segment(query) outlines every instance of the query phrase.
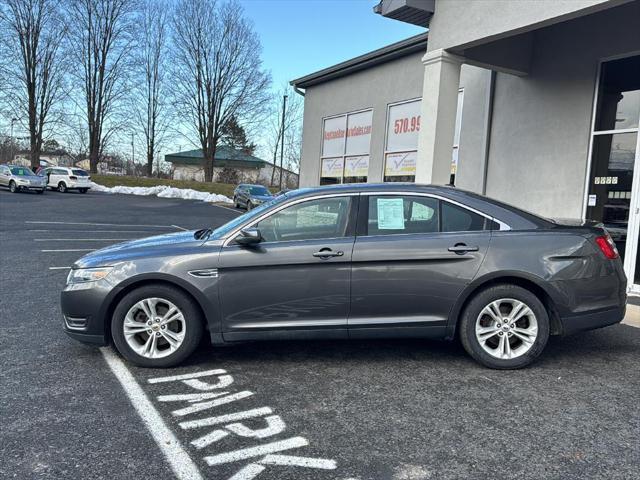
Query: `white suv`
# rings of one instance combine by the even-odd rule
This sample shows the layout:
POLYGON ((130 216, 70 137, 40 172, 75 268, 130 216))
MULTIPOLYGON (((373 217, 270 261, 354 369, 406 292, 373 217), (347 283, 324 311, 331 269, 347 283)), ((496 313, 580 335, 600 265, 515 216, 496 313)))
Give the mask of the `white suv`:
POLYGON ((39 175, 47 177, 47 188, 56 189, 63 194, 69 190, 77 190, 85 194, 91 187, 90 175, 84 170, 78 168, 58 167, 49 167, 40 171, 39 175))

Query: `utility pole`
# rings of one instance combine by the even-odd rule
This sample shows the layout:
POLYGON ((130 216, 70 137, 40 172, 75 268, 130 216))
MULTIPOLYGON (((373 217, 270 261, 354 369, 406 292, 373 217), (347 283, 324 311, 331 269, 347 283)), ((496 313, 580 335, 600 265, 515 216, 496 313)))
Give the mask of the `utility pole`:
POLYGON ((131 161, 132 165, 130 166, 133 168, 133 172, 135 175, 135 156, 134 139, 135 133, 132 132, 131 135, 131 146, 132 150, 131 161))
POLYGON ((13 143, 13 137, 14 125, 17 120, 17 118, 12 118, 11 121, 10 131, 11 135, 10 134, 11 140, 13 143))
POLYGON ((284 141, 285 133, 285 119, 286 103, 288 96, 284 94, 283 99, 282 121, 281 126, 281 140, 280 161, 280 165, 279 186, 279 190, 282 190, 283 168, 284 141))

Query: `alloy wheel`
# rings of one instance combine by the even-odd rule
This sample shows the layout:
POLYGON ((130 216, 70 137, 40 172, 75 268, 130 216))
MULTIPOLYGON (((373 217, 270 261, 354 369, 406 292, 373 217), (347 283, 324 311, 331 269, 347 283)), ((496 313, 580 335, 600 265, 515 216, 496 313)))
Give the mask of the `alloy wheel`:
POLYGON ((530 350, 538 337, 538 323, 535 315, 530 307, 522 301, 511 298, 503 298, 491 302, 482 309, 476 320, 475 329, 476 338, 483 350, 493 357, 506 360, 520 357, 530 350))
POLYGON ((183 314, 174 303, 162 298, 147 298, 136 302, 128 311, 123 322, 123 331, 125 340, 129 346, 140 356, 151 359, 162 358, 172 354, 181 346, 184 340, 186 331, 186 322, 183 314))

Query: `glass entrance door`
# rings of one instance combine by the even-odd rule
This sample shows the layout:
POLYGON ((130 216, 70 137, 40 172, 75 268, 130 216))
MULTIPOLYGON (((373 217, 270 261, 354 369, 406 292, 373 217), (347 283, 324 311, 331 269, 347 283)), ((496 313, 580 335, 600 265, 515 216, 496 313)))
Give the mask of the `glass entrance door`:
POLYGON ((594 126, 592 133, 592 155, 586 217, 603 222, 614 240, 623 260, 631 289, 640 292, 640 256, 638 252, 640 229, 640 148, 639 143, 640 107, 640 54, 603 63, 601 67, 594 126))

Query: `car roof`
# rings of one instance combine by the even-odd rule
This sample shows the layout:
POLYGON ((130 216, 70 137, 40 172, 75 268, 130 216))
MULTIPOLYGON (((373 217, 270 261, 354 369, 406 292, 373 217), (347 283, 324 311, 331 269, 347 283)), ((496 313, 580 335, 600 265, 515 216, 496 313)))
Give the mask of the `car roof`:
POLYGON ((460 189, 450 185, 437 185, 419 184, 407 182, 388 182, 381 183, 339 184, 309 188, 304 188, 285 193, 288 198, 293 198, 322 195, 376 192, 387 193, 419 193, 435 195, 460 203, 489 215, 515 229, 521 230, 525 229, 548 228, 554 224, 543 218, 510 205, 473 192, 460 189))

